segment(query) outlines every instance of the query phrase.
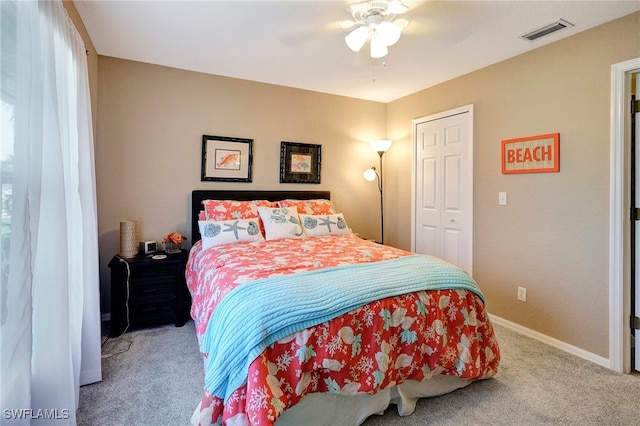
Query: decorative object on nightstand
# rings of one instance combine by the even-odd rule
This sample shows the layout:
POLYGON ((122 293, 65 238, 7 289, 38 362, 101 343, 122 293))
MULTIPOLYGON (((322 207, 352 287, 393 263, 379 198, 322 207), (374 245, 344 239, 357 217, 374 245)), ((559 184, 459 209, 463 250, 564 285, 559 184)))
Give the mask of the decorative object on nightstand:
POLYGON ((185 272, 188 250, 182 250, 175 254, 158 259, 161 256, 139 255, 129 259, 125 259, 115 255, 108 265, 111 270, 111 308, 110 337, 117 337, 130 329, 146 327, 174 322, 177 327, 183 326, 188 318, 190 306, 190 295, 186 285, 185 272))
POLYGON ((132 220, 120 221, 120 246, 119 255, 124 258, 132 258, 138 254, 137 222, 132 220))
POLYGON ((139 253, 142 254, 149 254, 154 253, 158 250, 157 243, 156 241, 141 241, 139 244, 139 253))
POLYGON ((171 232, 163 237, 162 241, 165 245, 165 253, 169 254, 173 254, 181 252, 181 243, 185 241, 187 237, 185 237, 178 232, 171 232))
POLYGON ((370 142, 370 146, 379 153, 379 173, 374 166, 368 169, 362 174, 366 181, 373 181, 377 178, 380 197, 381 234, 381 243, 384 244, 384 213, 383 190, 382 160, 384 154, 390 147, 393 141, 389 140, 375 140, 370 142))

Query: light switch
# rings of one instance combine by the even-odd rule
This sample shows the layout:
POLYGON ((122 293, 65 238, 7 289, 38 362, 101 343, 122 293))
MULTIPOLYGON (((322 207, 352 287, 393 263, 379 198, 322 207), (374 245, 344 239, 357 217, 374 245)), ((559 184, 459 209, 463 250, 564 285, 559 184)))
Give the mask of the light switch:
POLYGON ((505 192, 499 192, 498 197, 498 204, 501 205, 507 205, 507 193, 505 192))

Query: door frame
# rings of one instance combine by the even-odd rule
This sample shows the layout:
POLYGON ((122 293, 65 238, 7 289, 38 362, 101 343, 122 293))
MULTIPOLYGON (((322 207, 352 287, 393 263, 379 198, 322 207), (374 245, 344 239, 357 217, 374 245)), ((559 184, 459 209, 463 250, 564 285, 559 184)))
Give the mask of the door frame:
POLYGON ((468 183, 469 187, 468 202, 469 210, 464 225, 469 230, 468 235, 469 241, 467 253, 466 254, 470 267, 468 271, 469 275, 473 276, 473 227, 474 219, 473 210, 474 200, 473 196, 474 192, 473 182, 474 182, 473 168, 474 162, 473 148, 474 128, 474 115, 473 104, 469 104, 464 106, 417 118, 412 120, 412 154, 411 177, 411 251, 415 251, 416 243, 415 239, 416 235, 416 137, 416 127, 420 123, 442 119, 451 116, 463 114, 468 114, 468 120, 466 124, 469 126, 469 137, 466 154, 468 157, 468 183))
POLYGON ((631 335, 629 331, 630 300, 630 285, 627 271, 630 260, 625 258, 625 232, 629 209, 624 206, 627 202, 625 180, 626 141, 625 141, 628 105, 625 91, 627 76, 631 73, 640 71, 640 57, 626 61, 611 66, 611 106, 610 110, 611 130, 610 155, 610 210, 609 253, 609 368, 619 373, 629 373, 631 368, 631 335))

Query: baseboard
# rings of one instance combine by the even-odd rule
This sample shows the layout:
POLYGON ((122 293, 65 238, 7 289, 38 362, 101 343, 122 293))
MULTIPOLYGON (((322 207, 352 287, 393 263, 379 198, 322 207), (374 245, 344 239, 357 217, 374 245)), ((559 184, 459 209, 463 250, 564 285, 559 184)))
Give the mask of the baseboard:
POLYGON ((602 357, 554 338, 530 329, 521 325, 491 314, 489 314, 492 323, 502 326, 510 330, 564 351, 578 357, 602 366, 606 368, 610 368, 610 364, 609 359, 602 357))

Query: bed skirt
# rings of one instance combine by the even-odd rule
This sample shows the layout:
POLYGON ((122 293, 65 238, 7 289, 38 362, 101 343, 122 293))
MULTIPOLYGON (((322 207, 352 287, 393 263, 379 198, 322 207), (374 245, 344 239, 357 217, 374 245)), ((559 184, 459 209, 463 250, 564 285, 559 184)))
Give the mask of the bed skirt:
POLYGON ((417 401, 421 398, 439 396, 469 385, 474 380, 467 380, 452 376, 437 375, 424 382, 418 382, 409 380, 397 386, 383 390, 374 395, 363 394, 357 395, 348 395, 319 393, 309 394, 298 404, 290 409, 283 412, 276 422, 276 426, 298 426, 302 424, 307 426, 346 425, 360 425, 370 416, 376 414, 382 414, 390 404, 396 404, 399 416, 408 416, 414 412, 417 401))

